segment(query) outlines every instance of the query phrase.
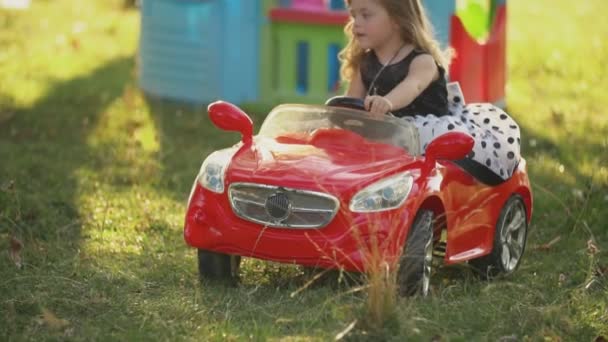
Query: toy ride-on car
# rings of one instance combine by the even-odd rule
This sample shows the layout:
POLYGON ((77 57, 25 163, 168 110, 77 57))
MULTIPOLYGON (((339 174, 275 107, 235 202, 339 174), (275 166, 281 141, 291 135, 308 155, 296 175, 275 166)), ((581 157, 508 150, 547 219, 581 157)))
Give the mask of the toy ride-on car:
POLYGON ((198 249, 200 278, 229 279, 236 277, 241 256, 321 268, 340 268, 347 271, 365 272, 369 264, 370 250, 381 250, 383 261, 398 268, 397 278, 400 295, 428 294, 433 254, 441 255, 446 264, 468 262, 481 274, 489 277, 514 271, 520 263, 524 250, 532 207, 532 200, 525 159, 521 159, 511 178, 497 185, 486 185, 454 162, 466 157, 475 143, 468 134, 452 131, 435 139, 421 152, 417 128, 407 121, 388 116, 374 117, 364 110, 360 101, 344 99, 345 106, 281 105, 272 110, 254 137, 252 120, 237 107, 225 102, 215 102, 208 107, 209 117, 218 128, 242 133, 242 141, 232 147, 213 152, 204 161, 191 191, 185 222, 184 234, 187 244, 198 249))

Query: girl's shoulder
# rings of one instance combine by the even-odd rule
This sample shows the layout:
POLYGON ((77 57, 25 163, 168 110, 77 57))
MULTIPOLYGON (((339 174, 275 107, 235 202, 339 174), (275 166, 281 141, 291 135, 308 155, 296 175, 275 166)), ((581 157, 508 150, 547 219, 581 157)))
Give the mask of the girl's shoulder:
POLYGON ((397 65, 401 66, 405 65, 409 66, 413 61, 413 60, 422 55, 424 55, 428 54, 428 53, 421 49, 417 48, 413 48, 412 50, 407 53, 400 59, 391 64, 393 65, 397 65))

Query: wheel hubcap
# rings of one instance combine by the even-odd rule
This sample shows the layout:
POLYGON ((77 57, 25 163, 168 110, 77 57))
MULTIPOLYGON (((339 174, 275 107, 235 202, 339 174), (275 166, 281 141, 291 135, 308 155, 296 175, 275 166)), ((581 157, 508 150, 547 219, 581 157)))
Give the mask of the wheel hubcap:
POLYGON ((510 272, 515 269, 523 253, 526 234, 526 215, 524 205, 519 201, 514 201, 506 209, 506 213, 503 219, 501 229, 501 244, 502 248, 501 255, 501 259, 502 265, 506 272, 510 272))

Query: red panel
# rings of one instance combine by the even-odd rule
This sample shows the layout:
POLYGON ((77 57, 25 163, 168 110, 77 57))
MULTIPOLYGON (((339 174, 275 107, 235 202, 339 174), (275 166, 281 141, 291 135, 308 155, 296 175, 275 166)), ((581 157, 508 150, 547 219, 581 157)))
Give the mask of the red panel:
POLYGON ((482 44, 469 35, 459 17, 453 15, 451 26, 451 44, 457 53, 450 68, 450 76, 452 80, 460 82, 465 98, 469 102, 489 102, 493 103, 504 100, 506 80, 506 36, 507 8, 505 4, 498 8, 494 24, 487 41, 482 44))
POLYGON ((467 102, 482 102, 485 100, 484 95, 484 58, 483 47, 469 35, 459 17, 453 15, 451 25, 451 46, 455 49, 456 55, 450 67, 450 76, 451 80, 459 82, 467 102))
POLYGON ((270 21, 281 22, 328 25, 336 25, 343 26, 348 22, 349 16, 346 12, 315 11, 311 11, 287 8, 275 8, 270 11, 270 21))
POLYGON ((498 8, 495 20, 485 51, 485 72, 486 77, 485 96, 485 101, 494 103, 504 99, 505 95, 506 77, 506 34, 507 12, 507 6, 503 5, 498 8))

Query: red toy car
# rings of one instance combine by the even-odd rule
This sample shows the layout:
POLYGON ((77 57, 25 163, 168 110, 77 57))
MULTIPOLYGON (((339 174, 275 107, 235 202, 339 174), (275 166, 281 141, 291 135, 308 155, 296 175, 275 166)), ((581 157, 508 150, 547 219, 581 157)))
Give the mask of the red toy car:
POLYGON ((399 266, 398 283, 401 294, 428 294, 432 258, 434 253, 441 255, 447 265, 467 261, 482 274, 489 276, 515 271, 524 251, 532 208, 532 197, 523 157, 511 179, 495 185, 486 185, 454 162, 464 158, 472 149, 473 141, 470 136, 456 131, 444 134, 432 142, 421 155, 417 129, 407 122, 390 116, 373 117, 361 109, 362 103, 344 97, 336 106, 280 105, 267 116, 258 134, 254 138, 251 119, 236 106, 223 102, 212 103, 208 109, 211 120, 221 129, 241 132, 242 140, 238 145, 211 153, 203 163, 190 195, 184 230, 186 243, 198 249, 199 272, 202 278, 230 278, 236 276, 241 256, 326 268, 341 268, 348 271, 365 272, 372 250, 380 251, 384 262, 399 266))

